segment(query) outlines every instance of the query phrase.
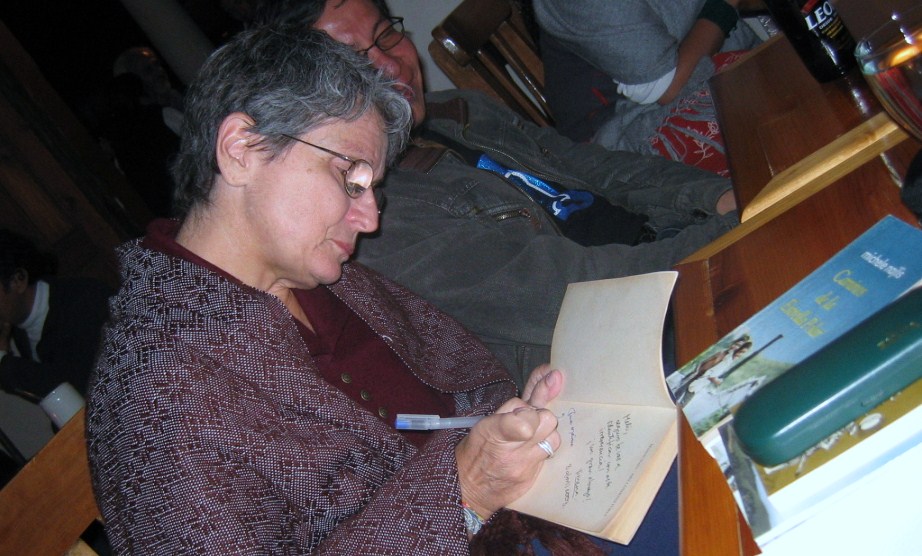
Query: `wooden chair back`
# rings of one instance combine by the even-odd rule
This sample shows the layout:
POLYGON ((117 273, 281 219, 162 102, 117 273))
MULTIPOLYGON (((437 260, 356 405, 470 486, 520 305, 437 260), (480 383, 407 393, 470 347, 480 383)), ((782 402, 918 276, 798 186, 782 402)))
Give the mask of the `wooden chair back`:
POLYGON ((519 8, 509 0, 464 0, 431 32, 434 40, 428 47, 434 61, 458 88, 479 90, 491 95, 541 126, 553 126, 553 120, 544 93, 544 69, 535 43, 528 31, 519 8))
POLYGON ((88 463, 84 429, 85 421, 84 410, 81 410, 38 452, 0 492, 0 554, 50 556, 96 554, 79 538, 99 515, 92 489, 88 463))

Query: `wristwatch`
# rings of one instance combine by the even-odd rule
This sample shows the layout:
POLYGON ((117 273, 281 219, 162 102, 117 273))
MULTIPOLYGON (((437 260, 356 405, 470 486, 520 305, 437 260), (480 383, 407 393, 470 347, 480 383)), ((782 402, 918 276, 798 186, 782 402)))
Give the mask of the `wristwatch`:
POLYGON ((476 535, 480 530, 485 522, 473 509, 469 507, 466 503, 462 502, 462 507, 466 528, 469 534, 472 536, 476 535))

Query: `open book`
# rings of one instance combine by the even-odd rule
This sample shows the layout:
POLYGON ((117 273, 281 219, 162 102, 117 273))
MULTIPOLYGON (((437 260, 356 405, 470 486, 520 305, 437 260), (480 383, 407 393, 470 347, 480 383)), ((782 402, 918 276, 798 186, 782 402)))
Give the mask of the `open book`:
POLYGON ((531 490, 510 508, 623 544, 630 542, 648 510, 677 453, 677 412, 665 384, 662 360, 663 325, 677 273, 661 272, 637 276, 569 284, 554 333, 551 351, 551 367, 562 369, 566 376, 564 390, 549 407, 557 415, 562 443, 554 457, 546 462, 531 490))
MULTIPOLYGON (((865 370, 887 371, 885 355, 877 367, 869 367, 871 348, 848 358, 848 364, 809 374, 812 381, 800 382, 798 387, 775 388, 802 374, 804 361, 827 354, 838 345, 856 345, 849 333, 865 329, 860 325, 918 285, 922 278, 922 231, 888 215, 806 277, 666 379, 698 439, 719 464, 761 548, 836 502, 834 497, 922 440, 922 384, 901 385, 902 392, 879 392, 876 388, 862 390, 865 370), (758 464, 741 446, 732 419, 741 406, 758 392, 780 391, 770 417, 760 422, 784 432, 821 422, 848 397, 844 394, 830 395, 817 411, 799 420, 771 422, 774 418, 848 377, 848 391, 869 396, 863 402, 864 412, 826 433, 816 427, 815 439, 802 440, 803 450, 789 453, 790 443, 767 447, 789 459, 758 464)), ((908 339, 911 335, 901 332, 898 337, 908 339)))

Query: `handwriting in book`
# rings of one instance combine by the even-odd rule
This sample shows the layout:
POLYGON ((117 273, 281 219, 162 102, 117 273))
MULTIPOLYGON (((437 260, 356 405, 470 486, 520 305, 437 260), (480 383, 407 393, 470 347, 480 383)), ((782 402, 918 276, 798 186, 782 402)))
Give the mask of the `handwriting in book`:
POLYGON ((621 497, 633 482, 634 470, 629 470, 629 476, 625 477, 623 467, 627 460, 634 460, 625 452, 633 426, 633 419, 631 411, 596 423, 592 433, 584 429, 578 431, 579 425, 586 426, 586 422, 580 423, 579 409, 575 407, 567 407, 559 416, 558 429, 564 441, 564 445, 570 449, 565 452, 569 460, 564 469, 562 507, 567 507, 571 501, 579 500, 591 502, 595 494, 599 493, 612 502, 610 507, 615 507, 621 497), (618 491, 613 493, 612 489, 617 485, 618 491))

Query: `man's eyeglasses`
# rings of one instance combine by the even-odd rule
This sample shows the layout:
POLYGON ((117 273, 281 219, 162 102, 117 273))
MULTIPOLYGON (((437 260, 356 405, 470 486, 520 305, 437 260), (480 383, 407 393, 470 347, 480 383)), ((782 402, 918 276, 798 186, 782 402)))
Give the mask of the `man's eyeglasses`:
POLYGON ((287 134, 280 134, 284 137, 315 148, 348 162, 350 166, 342 172, 343 179, 342 184, 344 190, 350 198, 357 199, 371 188, 379 209, 383 207, 383 194, 372 185, 374 174, 371 164, 363 159, 356 159, 332 150, 303 140, 287 134))
POLYGON ((400 17, 393 17, 389 19, 390 25, 380 32, 375 38, 371 46, 363 49, 355 51, 363 56, 367 56, 368 52, 373 48, 377 48, 383 52, 388 50, 394 47, 401 42, 405 35, 404 25, 403 24, 404 18, 400 17))

